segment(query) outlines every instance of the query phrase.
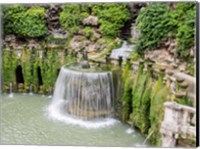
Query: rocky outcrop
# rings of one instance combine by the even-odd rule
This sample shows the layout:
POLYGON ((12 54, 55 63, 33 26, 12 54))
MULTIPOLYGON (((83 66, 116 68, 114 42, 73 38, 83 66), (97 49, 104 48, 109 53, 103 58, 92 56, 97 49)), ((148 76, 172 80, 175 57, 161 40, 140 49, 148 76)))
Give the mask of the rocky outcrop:
POLYGON ((98 24, 98 17, 90 15, 90 16, 84 19, 83 19, 82 23, 85 25, 97 26, 98 24))
POLYGON ((58 30, 60 27, 59 18, 59 14, 61 11, 62 10, 60 5, 52 4, 51 3, 50 7, 47 8, 46 14, 47 26, 49 30, 49 31, 58 30))

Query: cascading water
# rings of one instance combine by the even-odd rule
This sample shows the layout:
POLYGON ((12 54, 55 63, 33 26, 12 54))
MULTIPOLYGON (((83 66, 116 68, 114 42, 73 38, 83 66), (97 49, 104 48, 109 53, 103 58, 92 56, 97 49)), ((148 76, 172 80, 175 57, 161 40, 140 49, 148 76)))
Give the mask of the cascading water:
POLYGON ((123 59, 125 59, 129 56, 131 51, 132 51, 134 46, 132 45, 130 45, 126 42, 128 41, 123 41, 123 43, 121 47, 117 49, 112 50, 111 57, 112 58, 118 59, 119 56, 122 56, 123 59))
POLYGON ((31 95, 33 95, 33 86, 34 85, 30 84, 29 93, 31 95))
POLYGON ((11 82, 9 85, 9 97, 12 98, 13 96, 13 87, 11 82))
POLYGON ((116 120, 112 118, 113 108, 114 93, 112 73, 111 71, 103 71, 99 68, 95 68, 89 67, 85 68, 83 64, 76 64, 72 65, 63 66, 61 69, 56 83, 52 102, 48 108, 48 113, 51 118, 66 122, 66 123, 75 124, 89 128, 96 128, 103 127, 114 124, 116 120))

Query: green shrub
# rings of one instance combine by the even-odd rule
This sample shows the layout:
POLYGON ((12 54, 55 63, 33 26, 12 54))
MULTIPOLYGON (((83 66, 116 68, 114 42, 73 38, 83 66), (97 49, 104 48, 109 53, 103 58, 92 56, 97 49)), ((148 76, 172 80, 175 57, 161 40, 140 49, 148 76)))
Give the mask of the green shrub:
POLYGON ((126 5, 127 4, 108 3, 103 3, 105 4, 95 4, 92 8, 92 13, 99 18, 100 27, 100 31, 101 31, 103 35, 108 36, 115 36, 119 35, 120 31, 120 28, 123 27, 125 22, 130 19, 130 13, 127 8, 126 5))
POLYGON ((164 37, 169 33, 171 29, 171 25, 167 24, 165 20, 167 17, 166 18, 166 13, 170 11, 170 10, 167 4, 165 3, 154 3, 152 4, 151 4, 142 11, 140 11, 138 16, 136 20, 136 24, 140 31, 141 31, 141 35, 139 36, 138 41, 136 45, 136 50, 139 52, 143 52, 143 51, 148 49, 151 50, 157 47, 158 43, 161 42, 164 37))
POLYGON ((85 36, 89 38, 93 36, 93 29, 90 27, 85 27, 83 30, 85 36))
POLYGON ((76 33, 80 27, 81 25, 81 21, 82 19, 87 17, 89 16, 88 11, 89 11, 87 6, 85 3, 84 5, 78 4, 66 4, 65 6, 64 4, 64 8, 63 10, 60 14, 60 22, 62 27, 71 33, 76 33))
POLYGON ((45 14, 45 8, 38 6, 34 6, 28 9, 28 8, 22 5, 14 5, 10 6, 4 6, 3 9, 3 14, 4 12, 3 19, 5 20, 4 23, 4 33, 7 34, 17 34, 18 36, 29 37, 41 37, 46 35, 47 34, 47 30, 46 23, 44 18, 45 14))
POLYGON ((142 53, 146 50, 154 50, 164 39, 169 38, 176 39, 177 43, 176 51, 180 58, 187 60, 189 59, 190 48, 194 46, 195 28, 195 3, 193 2, 179 2, 181 3, 177 3, 174 9, 170 8, 167 3, 153 3, 148 6, 142 11, 139 14, 136 20, 136 23, 137 27, 141 32, 136 45, 136 51, 140 53, 142 53))
POLYGON ((177 31, 176 38, 178 44, 176 49, 178 54, 180 57, 186 59, 187 61, 190 54, 190 48, 194 46, 195 38, 195 12, 196 14, 195 8, 195 4, 193 3, 186 4, 182 3, 178 3, 180 4, 177 4, 177 11, 181 10, 179 11, 183 12, 179 14, 182 15, 182 21, 181 19, 178 23, 178 27, 179 26, 177 31), (182 14, 183 13, 185 14, 182 14))
POLYGON ((3 31, 5 35, 10 34, 16 33, 15 32, 15 22, 19 21, 18 14, 21 13, 25 13, 28 8, 24 5, 17 4, 13 5, 4 5, 2 6, 3 18, 3 31))

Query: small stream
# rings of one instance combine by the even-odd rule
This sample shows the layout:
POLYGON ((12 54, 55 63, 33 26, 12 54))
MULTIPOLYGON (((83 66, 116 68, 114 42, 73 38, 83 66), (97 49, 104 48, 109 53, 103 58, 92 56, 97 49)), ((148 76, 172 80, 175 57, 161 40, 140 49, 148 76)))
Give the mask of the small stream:
MULTIPOLYGON (((145 139, 138 131, 133 129, 117 120, 114 124, 106 127, 91 129, 85 128, 78 125, 68 124, 61 121, 53 120, 48 117, 46 110, 47 106, 50 104, 51 100, 48 96, 39 95, 21 94, 13 94, 13 97, 11 97, 7 94, 3 94, 1 100, 1 137, 0 144, 18 144, 51 145, 59 145, 82 146, 116 146, 125 147, 142 146, 145 139)), ((149 146, 149 141, 142 147, 149 146)))

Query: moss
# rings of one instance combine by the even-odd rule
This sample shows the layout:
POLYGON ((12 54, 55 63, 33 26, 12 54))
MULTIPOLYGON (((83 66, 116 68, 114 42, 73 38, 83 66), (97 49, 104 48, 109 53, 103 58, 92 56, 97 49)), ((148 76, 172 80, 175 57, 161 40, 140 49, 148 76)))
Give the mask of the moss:
POLYGON ((25 58, 23 62, 22 63, 22 69, 24 80, 24 84, 26 89, 28 89, 30 85, 32 80, 31 67, 31 52, 27 50, 23 49, 25 50, 23 51, 25 55, 25 58))
POLYGON ((35 58, 33 66, 33 84, 34 92, 37 93, 38 91, 39 84, 38 83, 38 77, 37 70, 39 65, 39 61, 38 56, 35 56, 35 58))
POLYGON ((187 96, 185 96, 180 99, 175 100, 180 104, 190 106, 192 107, 193 105, 193 103, 190 98, 186 95, 187 96))
POLYGON ((149 137, 151 143, 154 145, 160 146, 162 142, 161 141, 160 126, 163 119, 164 113, 164 108, 163 106, 164 102, 168 101, 170 98, 171 97, 170 90, 168 87, 163 84, 162 80, 162 76, 160 75, 158 79, 153 86, 151 96, 151 103, 150 112, 149 119, 150 117, 151 129, 150 127, 149 132, 150 134, 153 130, 153 133, 150 138, 149 137))
MULTIPOLYGON (((132 99, 133 112, 131 115, 134 120, 135 124, 136 127, 140 129, 140 130, 143 134, 147 134, 150 125, 149 118, 150 98, 151 88, 152 84, 151 75, 149 71, 146 73, 142 72, 144 71, 139 70, 139 71, 137 74, 136 79, 133 86, 132 99)), ((140 67, 139 69, 141 69, 140 67)))
POLYGON ((3 84, 8 86, 10 82, 11 83, 14 83, 14 85, 16 81, 15 72, 17 66, 17 62, 18 62, 17 58, 14 56, 12 51, 3 51, 3 84))

